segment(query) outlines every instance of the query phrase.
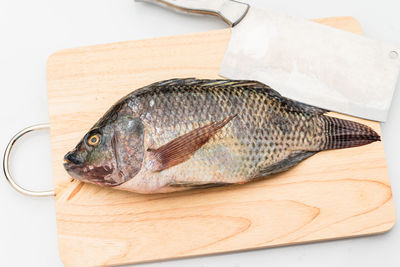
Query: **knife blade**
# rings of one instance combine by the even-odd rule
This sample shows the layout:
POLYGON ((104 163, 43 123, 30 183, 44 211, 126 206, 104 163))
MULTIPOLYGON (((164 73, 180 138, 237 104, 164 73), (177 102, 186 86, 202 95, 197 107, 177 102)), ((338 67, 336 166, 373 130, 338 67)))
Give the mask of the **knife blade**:
POLYGON ((284 96, 298 101, 330 110, 354 116, 373 120, 382 121, 386 120, 400 71, 400 48, 394 44, 389 44, 323 25, 270 10, 253 7, 236 1, 226 0, 211 1, 207 0, 140 0, 159 4, 185 12, 214 15, 223 19, 228 25, 233 26, 231 38, 220 69, 220 75, 226 78, 257 80, 269 85, 284 96))

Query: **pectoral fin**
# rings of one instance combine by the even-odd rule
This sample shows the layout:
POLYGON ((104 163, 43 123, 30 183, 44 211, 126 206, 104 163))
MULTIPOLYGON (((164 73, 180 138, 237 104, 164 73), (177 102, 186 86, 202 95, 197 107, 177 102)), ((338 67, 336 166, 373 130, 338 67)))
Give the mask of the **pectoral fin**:
POLYGON ((157 149, 147 149, 150 169, 155 172, 158 172, 176 165, 181 163, 187 160, 211 138, 222 128, 233 119, 237 115, 233 115, 228 117, 221 121, 211 123, 202 127, 196 129, 177 138, 162 146, 157 149))

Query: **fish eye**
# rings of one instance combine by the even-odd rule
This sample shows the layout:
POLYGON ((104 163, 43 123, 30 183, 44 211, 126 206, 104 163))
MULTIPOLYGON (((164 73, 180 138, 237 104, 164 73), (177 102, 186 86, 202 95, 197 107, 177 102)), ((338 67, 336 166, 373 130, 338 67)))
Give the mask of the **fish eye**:
POLYGON ((93 146, 97 146, 100 142, 100 135, 98 134, 94 134, 90 136, 87 140, 88 145, 93 146))

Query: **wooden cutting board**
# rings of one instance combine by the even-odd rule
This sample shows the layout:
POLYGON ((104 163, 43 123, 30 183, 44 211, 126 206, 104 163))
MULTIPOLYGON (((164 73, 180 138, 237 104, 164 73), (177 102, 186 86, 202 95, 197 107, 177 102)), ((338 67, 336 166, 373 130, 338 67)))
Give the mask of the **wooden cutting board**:
MULTIPOLYGON (((85 184, 71 179, 63 169, 63 155, 72 148, 107 109, 120 98, 135 89, 159 80, 180 77, 217 78, 219 68, 230 37, 230 29, 209 32, 145 40, 116 43, 64 50, 51 55, 47 64, 48 93, 51 129, 51 139, 55 185, 56 214, 60 255, 66 266, 87 266, 114 265, 226 252, 380 233, 387 231, 394 225, 395 217, 391 190, 382 141, 357 148, 321 152, 288 171, 265 180, 244 185, 160 195, 142 195, 85 184)), ((361 34, 360 25, 352 17, 321 19, 319 22, 361 34)), ((380 133, 379 123, 352 118, 372 127, 380 133)))

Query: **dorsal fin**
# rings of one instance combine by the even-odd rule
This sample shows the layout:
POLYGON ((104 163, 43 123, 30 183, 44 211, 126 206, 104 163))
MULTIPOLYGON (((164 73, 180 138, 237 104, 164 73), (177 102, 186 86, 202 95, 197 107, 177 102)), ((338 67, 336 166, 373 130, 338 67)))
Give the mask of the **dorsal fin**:
POLYGON ((215 87, 219 86, 221 87, 225 86, 238 87, 236 86, 263 87, 269 87, 262 83, 257 81, 249 80, 240 80, 218 79, 206 79, 186 78, 181 79, 177 78, 172 79, 156 82, 145 87, 153 87, 151 88, 158 87, 168 86, 181 85, 188 85, 211 86, 215 87))
MULTIPOLYGON (((156 82, 142 88, 151 88, 168 86, 172 86, 195 85, 207 87, 207 86, 214 87, 223 87, 227 86, 232 87, 247 86, 253 88, 262 88, 266 89, 268 88, 272 90, 270 87, 260 82, 252 80, 240 80, 218 79, 207 79, 185 78, 180 79, 178 78, 171 79, 157 82, 156 82)), ((279 95, 275 90, 275 92, 279 95)))
POLYGON ((284 107, 287 111, 292 112, 302 112, 311 114, 316 115, 321 115, 330 111, 325 109, 320 108, 310 105, 292 100, 285 97, 281 97, 280 101, 283 108, 284 107))
POLYGON ((233 115, 228 117, 223 120, 218 122, 214 122, 199 128, 194 129, 190 132, 183 135, 156 149, 149 148, 147 151, 148 155, 149 168, 154 172, 158 172, 176 165, 181 163, 187 160, 200 148, 212 137, 222 128, 237 115, 233 115))

